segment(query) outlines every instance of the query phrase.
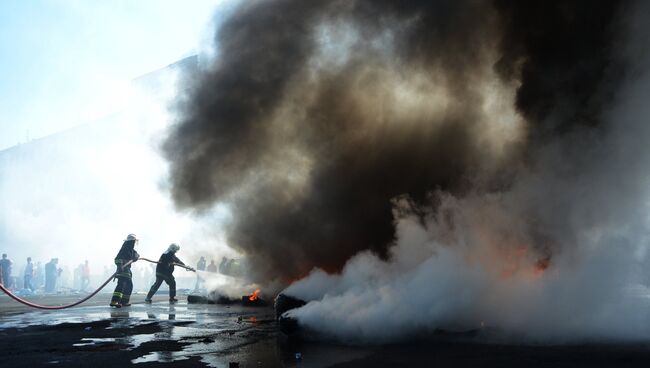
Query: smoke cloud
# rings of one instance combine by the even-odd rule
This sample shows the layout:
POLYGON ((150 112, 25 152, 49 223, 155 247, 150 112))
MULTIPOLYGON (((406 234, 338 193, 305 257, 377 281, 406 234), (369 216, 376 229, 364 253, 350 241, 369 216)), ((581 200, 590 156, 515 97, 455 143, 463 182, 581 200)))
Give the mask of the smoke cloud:
POLYGON ((490 65, 497 60, 496 11, 485 3, 460 2, 395 4, 391 2, 311 2, 277 1, 245 3, 218 31, 219 56, 212 68, 204 73, 181 105, 181 119, 163 147, 171 165, 172 194, 179 207, 207 208, 216 202, 230 203, 234 217, 229 226, 229 243, 244 252, 251 260, 258 278, 292 279, 307 274, 315 265, 333 271, 340 269, 347 259, 360 250, 370 249, 383 257, 394 238, 391 198, 407 193, 415 200, 425 200, 429 191, 438 188, 456 193, 465 190, 470 179, 492 180, 494 172, 499 172, 517 149, 521 133, 519 119, 510 103, 517 82, 501 79, 490 65))
POLYGON ((365 341, 387 341, 438 328, 473 328, 483 323, 533 338, 647 337, 645 301, 629 287, 641 283, 647 243, 648 158, 645 96, 650 85, 646 71, 648 46, 640 14, 647 14, 647 5, 628 2, 490 2, 294 1, 243 2, 216 34, 218 53, 213 65, 199 76, 180 104, 179 117, 163 148, 169 162, 172 193, 176 206, 204 211, 217 203, 228 203, 233 215, 227 226, 228 243, 249 257, 256 282, 288 282, 310 274, 284 291, 311 302, 290 313, 301 325, 331 338, 365 341))

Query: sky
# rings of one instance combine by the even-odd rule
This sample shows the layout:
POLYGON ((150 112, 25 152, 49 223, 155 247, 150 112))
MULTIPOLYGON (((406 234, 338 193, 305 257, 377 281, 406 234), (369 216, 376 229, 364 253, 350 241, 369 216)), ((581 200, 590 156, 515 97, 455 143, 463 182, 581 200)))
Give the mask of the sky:
POLYGON ((211 59, 214 30, 232 2, 218 0, 168 1, 149 0, 119 1, 0 1, 0 152, 0 182, 0 250, 15 262, 14 275, 20 274, 25 258, 31 255, 36 263, 59 257, 61 265, 70 269, 87 259, 93 274, 101 273, 104 265, 112 266, 114 256, 126 235, 134 232, 140 240, 138 250, 144 257, 155 258, 172 242, 181 244, 180 257, 193 265, 200 256, 217 260, 229 251, 220 235, 220 225, 228 214, 220 207, 198 220, 191 213, 177 211, 165 187, 166 165, 157 148, 167 126, 174 121, 173 104, 177 83, 176 69, 166 67, 190 55, 211 59), (130 83, 144 74, 155 77, 154 90, 146 83, 130 83))
POLYGON ((184 57, 205 51, 211 38, 217 8, 224 1, 208 0, 178 1, 174 0, 102 1, 67 0, 0 1, 0 150, 54 133, 110 114, 121 109, 126 103, 123 91, 132 79, 170 64, 184 57))

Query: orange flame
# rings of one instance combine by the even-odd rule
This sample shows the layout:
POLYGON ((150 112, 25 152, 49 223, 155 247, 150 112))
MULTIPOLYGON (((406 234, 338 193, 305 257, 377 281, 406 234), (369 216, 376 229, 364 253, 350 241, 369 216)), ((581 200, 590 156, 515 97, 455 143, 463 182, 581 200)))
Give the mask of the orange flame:
POLYGON ((505 279, 517 276, 530 277, 534 279, 540 279, 551 265, 551 256, 549 255, 541 258, 531 259, 533 256, 529 251, 529 247, 523 245, 513 249, 503 251, 501 263, 499 264, 500 270, 500 276, 505 279))
POLYGON ((258 299, 258 296, 261 291, 260 289, 256 289, 253 293, 249 295, 249 299, 250 301, 254 301, 258 299))

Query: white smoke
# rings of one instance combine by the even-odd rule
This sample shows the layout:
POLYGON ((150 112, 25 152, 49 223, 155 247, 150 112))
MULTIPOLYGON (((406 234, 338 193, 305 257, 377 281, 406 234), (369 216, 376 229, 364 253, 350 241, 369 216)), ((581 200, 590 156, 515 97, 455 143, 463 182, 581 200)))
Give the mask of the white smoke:
POLYGON ((406 197, 395 200, 397 239, 387 262, 366 251, 350 259, 340 274, 327 274, 319 269, 287 288, 284 293, 310 301, 306 306, 287 312, 304 327, 321 335, 338 340, 373 343, 399 340, 437 329, 462 330, 492 327, 506 335, 533 341, 568 341, 602 339, 650 339, 647 250, 649 242, 650 160, 650 106, 646 101, 650 91, 650 76, 647 71, 649 43, 644 36, 641 16, 625 19, 633 37, 621 50, 621 57, 631 65, 629 74, 610 110, 603 117, 607 124, 598 130, 586 129, 569 133, 535 152, 533 163, 520 170, 512 187, 503 192, 476 191, 461 197, 439 192, 433 194, 431 208, 416 208, 406 197))
POLYGON ((205 281, 205 286, 209 293, 209 297, 215 299, 222 297, 232 300, 238 300, 243 296, 252 294, 255 290, 260 289, 260 285, 248 281, 243 278, 221 274, 204 272, 199 271, 198 275, 205 281))
MULTIPOLYGON (((398 242, 391 250, 390 262, 385 262, 370 253, 359 254, 349 261, 340 275, 329 275, 319 270, 288 288, 285 293, 310 301, 307 306, 288 312, 305 326, 329 337, 348 341, 369 342, 390 341, 437 329, 458 330, 476 329, 484 325, 536 340, 593 337, 643 337, 650 333, 646 326, 648 304, 645 299, 627 290, 627 286, 634 284, 637 268, 642 263, 635 251, 644 247, 625 237, 601 236, 581 244, 585 250, 573 249, 574 254, 564 253, 553 258, 549 268, 542 270, 536 265, 536 259, 524 244, 503 236, 502 230, 510 227, 516 233, 518 220, 504 211, 501 197, 475 197, 459 199, 441 193, 442 204, 438 213, 423 224, 412 214, 402 215, 397 224, 398 242), (448 226, 449 216, 453 217, 454 228, 448 226), (445 221, 440 220, 442 212, 447 216, 445 221)), ((402 202, 401 212, 408 211, 408 205, 402 202)), ((633 233, 629 238, 640 237, 633 233)))
MULTIPOLYGON (((93 287, 106 278, 104 268, 114 272, 113 260, 127 234, 134 233, 141 239, 136 248, 141 256, 156 260, 171 242, 181 243, 180 259, 192 265, 202 256, 216 261, 223 255, 235 254, 225 245, 219 225, 228 218, 228 209, 218 205, 198 221, 189 213, 177 212, 165 189, 166 164, 156 151, 161 137, 172 120, 167 107, 176 94, 178 65, 152 73, 135 81, 123 91, 130 104, 121 111, 104 118, 0 153, 0 253, 6 253, 14 263, 12 274, 20 277, 27 257, 44 264, 52 258, 59 258, 59 265, 71 270, 88 259, 92 274, 97 276, 93 281, 93 287)), ((134 265, 137 289, 147 289, 152 281, 139 274, 150 272, 150 264, 139 262, 134 265)), ((182 272, 177 274, 180 287, 194 287, 194 275, 182 272)), ((70 283, 62 282, 62 286, 73 287, 70 283)))

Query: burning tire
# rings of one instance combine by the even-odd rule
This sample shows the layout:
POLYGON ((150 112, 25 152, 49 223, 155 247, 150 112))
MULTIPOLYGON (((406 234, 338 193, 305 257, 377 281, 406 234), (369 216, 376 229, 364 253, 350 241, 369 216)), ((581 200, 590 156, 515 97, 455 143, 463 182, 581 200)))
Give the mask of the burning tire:
POLYGON ((211 292, 207 295, 202 295, 192 294, 188 295, 188 304, 208 304, 229 305, 234 304, 239 302, 239 300, 235 298, 230 298, 224 295, 215 292, 211 292))
POLYGON ((280 331, 289 336, 295 335, 300 329, 300 327, 297 320, 291 317, 283 316, 284 313, 290 310, 304 306, 307 303, 303 300, 283 294, 280 294, 276 297, 274 305, 276 317, 280 331))
POLYGON ((274 307, 275 309, 276 319, 280 320, 280 317, 286 312, 292 309, 298 308, 303 306, 307 303, 303 300, 293 297, 281 293, 276 297, 274 307))
POLYGON ((266 306, 268 305, 267 301, 261 298, 260 295, 260 289, 256 289, 254 292, 249 295, 246 295, 242 296, 241 301, 243 306, 266 306))

